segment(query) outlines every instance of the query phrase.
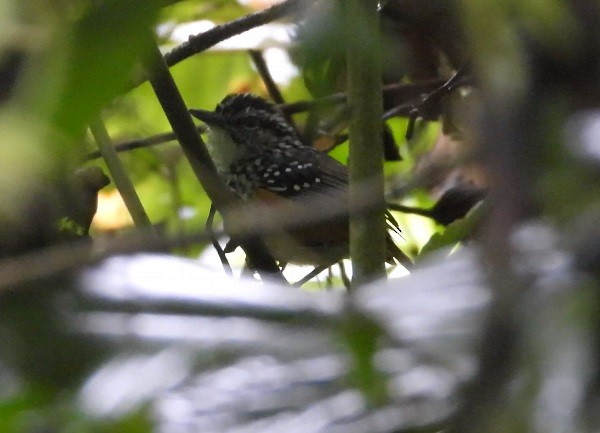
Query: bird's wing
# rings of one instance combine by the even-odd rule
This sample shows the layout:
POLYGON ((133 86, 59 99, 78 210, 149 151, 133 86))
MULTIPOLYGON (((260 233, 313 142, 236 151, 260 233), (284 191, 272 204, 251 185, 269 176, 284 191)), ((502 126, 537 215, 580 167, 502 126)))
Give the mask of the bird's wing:
POLYGON ((327 155, 316 151, 310 148, 290 148, 286 149, 276 149, 265 154, 258 164, 256 182, 260 188, 273 192, 285 198, 310 195, 316 193, 330 193, 338 191, 343 194, 347 191, 348 181, 347 170, 345 166, 327 155))

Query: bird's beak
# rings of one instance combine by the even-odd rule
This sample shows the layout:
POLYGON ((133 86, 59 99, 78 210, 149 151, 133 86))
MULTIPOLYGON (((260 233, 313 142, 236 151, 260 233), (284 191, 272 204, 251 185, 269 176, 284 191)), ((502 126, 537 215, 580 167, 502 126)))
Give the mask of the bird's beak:
POLYGON ((218 126, 223 125, 223 121, 220 116, 211 111, 199 109, 190 109, 189 111, 191 115, 202 121, 210 126, 213 125, 218 126))

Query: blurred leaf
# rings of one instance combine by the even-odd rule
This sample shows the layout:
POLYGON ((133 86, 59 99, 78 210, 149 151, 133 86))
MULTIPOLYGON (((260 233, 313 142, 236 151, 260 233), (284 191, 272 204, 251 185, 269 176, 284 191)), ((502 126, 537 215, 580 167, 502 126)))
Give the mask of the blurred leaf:
POLYGON ((464 140, 469 137, 470 127, 473 123, 478 109, 479 109, 478 98, 480 97, 475 89, 469 88, 467 89, 460 89, 449 94, 442 100, 442 115, 440 121, 442 125, 442 133, 450 135, 456 140, 464 140))
POLYGON ((502 101, 507 104, 507 109, 519 98, 527 93, 527 73, 526 60, 519 36, 519 31, 515 26, 511 25, 513 21, 512 10, 514 1, 480 0, 466 0, 461 3, 461 11, 464 18, 463 24, 470 41, 471 56, 470 60, 480 80, 479 87, 497 102, 502 101), (502 74, 498 73, 498 66, 502 64, 502 74))
POLYGON ((161 11, 160 20, 162 22, 183 23, 203 19, 213 20, 219 23, 239 18, 250 12, 238 2, 233 2, 230 0, 214 0, 208 1, 186 0, 176 2, 175 4, 161 11))
POLYGON ((376 406, 383 404, 387 401, 386 381, 383 375, 377 369, 374 364, 374 357, 379 349, 384 332, 380 324, 371 318, 355 311, 349 311, 341 327, 343 341, 350 353, 350 379, 353 385, 357 386, 363 393, 371 405, 376 406))
POLYGON ((386 124, 391 132, 394 141, 398 148, 398 151, 402 158, 398 163, 394 162, 386 162, 384 165, 384 172, 386 176, 397 175, 408 175, 411 171, 414 164, 414 158, 407 145, 405 136, 408 123, 408 119, 396 117, 387 121, 386 124))
POLYGON ((480 203, 474 206, 469 213, 463 218, 455 221, 447 226, 445 230, 441 233, 437 233, 432 236, 429 241, 422 249, 420 254, 423 255, 451 246, 453 246, 465 240, 468 236, 472 234, 474 229, 483 217, 484 209, 483 203, 480 203))
POLYGON ((328 59, 326 55, 320 56, 313 54, 302 66, 304 80, 306 87, 310 90, 312 95, 316 97, 321 97, 335 92, 340 86, 340 77, 345 69, 345 63, 343 58, 339 59, 328 59))
POLYGON ((260 93, 257 85, 260 81, 251 66, 251 60, 245 51, 239 52, 223 52, 205 53, 182 62, 171 69, 180 91, 189 107, 209 109, 213 109, 223 98, 227 93, 254 92, 260 93))
POLYGON ((458 184, 446 190, 430 210, 430 216, 438 223, 444 225, 448 225, 454 221, 463 217, 479 202, 485 198, 487 192, 484 188, 479 188, 474 185, 465 183, 463 184, 458 184))
POLYGON ((543 2, 531 1, 515 2, 514 6, 517 12, 517 16, 521 21, 522 26, 528 30, 535 39, 543 44, 547 50, 551 51, 554 56, 568 59, 578 54, 583 34, 577 20, 568 6, 568 2, 561 0, 547 0, 543 2))
POLYGON ((299 27, 297 31, 298 49, 295 53, 295 60, 301 67, 306 87, 314 97, 324 96, 343 89, 345 80, 346 52, 345 35, 340 16, 339 2, 321 2, 318 6, 312 9, 311 13, 299 27))
MULTIPOLYGON (((218 53, 208 53, 190 58, 180 63, 171 69, 179 89, 189 107, 211 109, 228 93, 245 89, 255 91, 256 77, 250 66, 250 61, 244 52, 220 52, 218 53)), ((114 102, 107 111, 105 118, 112 138, 115 143, 135 137, 143 137, 170 131, 170 126, 149 84, 145 83, 114 102)))
POLYGON ((581 151, 582 141, 598 142, 592 125, 578 122, 576 117, 569 118, 570 122, 564 125, 564 120, 567 116, 567 100, 557 98, 545 104, 541 124, 543 128, 540 132, 541 137, 539 141, 541 146, 535 156, 537 176, 533 194, 538 200, 543 209, 545 214, 549 215, 561 225, 576 218, 587 210, 600 205, 600 189, 597 182, 600 178, 596 164, 596 158, 581 151), (561 142, 566 140, 566 145, 561 142))
POLYGON ((146 410, 139 410, 128 413, 115 420, 95 419, 79 412, 72 400, 73 396, 69 394, 62 395, 59 402, 49 402, 48 397, 40 387, 31 387, 26 390, 22 390, 16 397, 0 401, 0 430, 4 433, 24 433, 36 431, 50 431, 58 433, 76 432, 81 433, 146 433, 152 430, 152 424, 146 410))
POLYGON ((125 2, 116 0, 88 4, 89 8, 72 25, 60 30, 42 64, 47 76, 42 80, 37 79, 37 75, 28 79, 36 81, 35 91, 32 102, 37 112, 43 117, 47 117, 55 130, 69 143, 81 137, 87 126, 103 107, 123 90, 133 68, 142 53, 150 35, 149 30, 154 21, 160 4, 159 0, 146 1, 136 0, 125 2))
POLYGON ((402 161, 402 157, 400 153, 393 134, 391 128, 385 122, 383 125, 383 133, 384 153, 384 157, 385 161, 394 162, 402 161))
POLYGON ((417 120, 414 136, 408 141, 408 144, 410 151, 417 160, 422 156, 426 154, 432 149, 436 142, 441 130, 441 126, 440 122, 434 122, 417 120))
POLYGON ((148 410, 141 408, 114 420, 97 420, 86 418, 82 418, 83 422, 81 426, 73 425, 71 431, 87 432, 92 433, 147 433, 153 431, 154 423, 151 415, 148 410))
MULTIPOLYGON (((402 230, 401 236, 396 241, 401 247, 405 251, 412 257, 417 257, 422 248, 429 240, 433 234, 438 232, 440 228, 432 219, 417 215, 401 212, 392 212, 399 224, 402 230)), ((410 194, 402 203, 409 206, 425 209, 429 209, 434 205, 434 201, 429 192, 422 189, 414 189, 410 194)), ((395 165, 401 166, 404 162, 395 165)))

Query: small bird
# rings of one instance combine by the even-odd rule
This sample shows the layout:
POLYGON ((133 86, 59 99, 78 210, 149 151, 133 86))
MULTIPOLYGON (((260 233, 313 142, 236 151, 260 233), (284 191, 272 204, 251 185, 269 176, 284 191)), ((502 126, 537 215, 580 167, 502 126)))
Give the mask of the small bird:
MULTIPOLYGON (((207 145, 218 172, 232 190, 244 200, 259 200, 269 202, 303 203, 307 198, 322 197, 323 206, 332 205, 348 208, 348 168, 325 153, 320 152, 305 144, 295 129, 276 106, 253 94, 227 95, 216 107, 215 111, 191 109, 190 113, 208 125, 209 131, 207 145)), ((347 213, 315 223, 298 223, 297 227, 265 237, 266 245, 277 260, 288 263, 307 264, 318 266, 329 266, 349 256, 349 219, 347 213)), ((408 266, 411 260, 395 245, 388 232, 387 243, 387 262, 392 263, 399 262, 408 266)), ((388 212, 387 217, 388 228, 397 229, 396 223, 388 212)), ((303 209, 302 212, 318 213, 319 209, 303 209)))

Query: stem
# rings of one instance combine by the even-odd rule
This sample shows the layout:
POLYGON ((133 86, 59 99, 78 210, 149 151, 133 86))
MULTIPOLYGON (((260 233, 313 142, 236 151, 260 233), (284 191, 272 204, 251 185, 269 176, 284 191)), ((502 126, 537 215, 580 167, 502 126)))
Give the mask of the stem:
MULTIPOLYGON (((118 143, 114 145, 116 152, 122 152, 131 151, 136 149, 149 147, 166 143, 177 140, 176 135, 172 132, 159 134, 144 138, 140 138, 129 140, 125 142, 118 143)), ((100 151, 93 151, 84 156, 84 160, 87 161, 101 157, 100 151)), ((203 124, 196 127, 199 133, 205 132, 206 128, 203 124)))
POLYGON ((90 125, 90 130, 98 146, 100 152, 106 163, 110 174, 134 222, 137 227, 147 227, 151 225, 151 222, 145 211, 133 184, 114 147, 108 133, 102 120, 98 119, 90 125))
MULTIPOLYGON (((194 173, 214 205, 221 214, 226 226, 231 214, 231 210, 237 206, 239 201, 220 179, 213 162, 203 141, 198 133, 181 95, 156 43, 152 40, 146 65, 150 78, 150 83, 189 162, 194 173)), ((262 271, 281 281, 285 281, 275 261, 264 245, 261 239, 254 238, 250 239, 239 239, 240 244, 246 253, 251 266, 257 270, 262 271)))
POLYGON ((381 119, 383 111, 379 25, 376 2, 360 0, 342 0, 342 7, 345 22, 347 45, 348 98, 351 109, 349 139, 350 208, 352 212, 350 222, 350 250, 353 266, 352 289, 372 280, 385 277, 386 238, 383 161, 382 125, 381 119), (365 183, 370 186, 369 194, 375 197, 375 205, 359 212, 357 205, 361 201, 365 183))

